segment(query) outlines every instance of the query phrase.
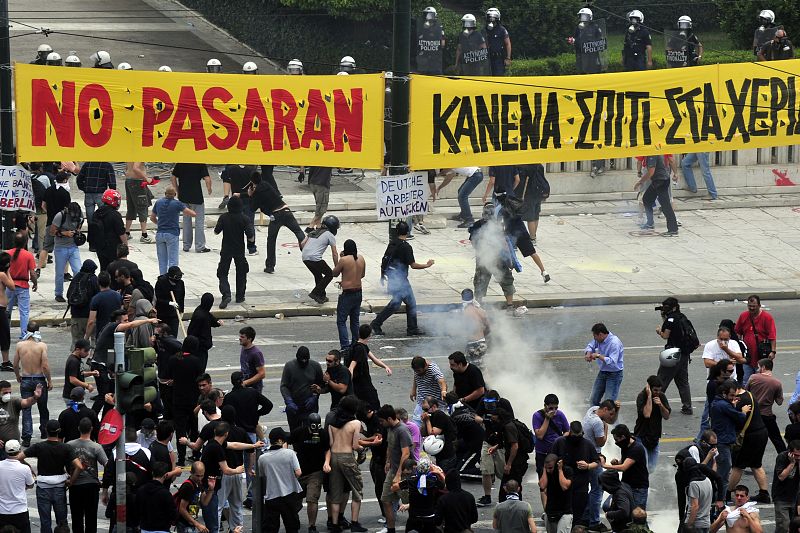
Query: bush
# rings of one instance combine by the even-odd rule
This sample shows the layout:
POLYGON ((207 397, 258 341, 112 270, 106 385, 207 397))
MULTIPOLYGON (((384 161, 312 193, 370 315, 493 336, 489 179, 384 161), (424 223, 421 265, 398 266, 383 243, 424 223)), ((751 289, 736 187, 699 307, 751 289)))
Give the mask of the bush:
MULTIPOLYGON (((762 9, 770 9, 776 13, 776 23, 781 24, 786 28, 789 38, 797 39, 796 31, 800 31, 800 6, 796 0, 715 0, 720 7, 720 27, 727 33, 734 44, 742 49, 751 50, 755 31, 758 26, 758 15, 762 9)), ((753 57, 751 51, 750 60, 753 57)))
POLYGON ((677 0, 673 2, 664 2, 664 0, 639 0, 623 2, 619 0, 599 0, 592 5, 595 18, 605 18, 608 28, 620 30, 628 26, 627 15, 633 9, 641 10, 645 18, 644 24, 656 30, 676 28, 678 18, 683 15, 687 15, 692 18, 694 30, 700 30, 718 28, 719 14, 730 4, 730 0, 716 0, 721 4, 720 7, 710 2, 692 2, 688 0, 677 0))

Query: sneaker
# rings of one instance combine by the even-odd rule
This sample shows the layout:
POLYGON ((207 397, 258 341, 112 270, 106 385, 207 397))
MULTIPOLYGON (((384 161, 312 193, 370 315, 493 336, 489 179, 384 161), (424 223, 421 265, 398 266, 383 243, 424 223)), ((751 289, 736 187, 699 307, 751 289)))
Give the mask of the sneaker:
POLYGON ((462 229, 471 227, 474 223, 474 220, 464 220, 459 225, 458 223, 457 228, 462 228, 462 229))
POLYGON ((543 271, 542 270, 541 275, 544 281, 544 283, 548 283, 549 282, 551 278, 549 274, 545 271, 543 271))
POLYGON ((535 237, 531 237, 531 244, 535 246, 537 245, 537 239, 535 237))
POLYGON ((365 527, 362 526, 359 522, 355 521, 354 521, 350 523, 350 528, 349 528, 352 533, 364 533, 368 531, 365 527))
POLYGON ((47 260, 47 264, 52 264, 53 262, 53 256, 48 254, 47 260))
POLYGON ((464 220, 460 213, 458 214, 457 214, 447 217, 448 220, 456 221, 460 221, 464 220))
POLYGON ((377 533, 388 533, 388 529, 385 525, 384 527, 380 529, 377 533))
POLYGON ((248 509, 252 509, 253 505, 252 498, 247 497, 243 502, 243 506, 248 509))
POLYGON ((258 255, 258 251, 257 248, 253 247, 255 248, 249 248, 247 252, 247 254, 251 256, 258 255))
POLYGON ((184 246, 183 251, 185 253, 189 253, 190 249, 191 248, 185 248, 184 246))
POLYGON ((490 506, 492 505, 491 496, 489 495, 484 495, 477 500, 476 505, 479 507, 485 507, 490 506))
POLYGON ((273 274, 275 270, 274 271, 274 267, 265 267, 263 271, 266 273, 271 274, 273 274))
POLYGON ((413 234, 409 234, 408 236, 407 234, 406 240, 413 240, 415 238, 413 234))
POLYGON ((377 522, 382 524, 386 524, 386 519, 383 517, 381 517, 377 519, 377 522))
POLYGON ((670 231, 666 232, 659 234, 664 237, 676 237, 678 236, 678 232, 676 231, 670 231))
POLYGON ((759 490, 758 494, 750 497, 750 501, 763 504, 767 504, 771 503, 769 492, 766 490, 759 490))
POLYGON ((229 296, 223 296, 219 306, 220 309, 225 309, 231 301, 231 297, 229 296))
POLYGON ((340 515, 338 521, 338 526, 342 529, 350 529, 351 527, 351 523, 343 516, 345 515, 340 515))
POLYGON ((419 328, 415 328, 417 329, 407 330, 407 336, 423 336, 426 334, 425 331, 419 328))
POLYGON ((682 227, 682 222, 680 220, 676 218, 676 222, 677 226, 682 227))
POLYGON ((381 326, 377 325, 377 323, 373 321, 370 325, 372 329, 372 334, 376 336, 384 336, 385 334, 382 329, 381 326))
POLYGON ((218 209, 225 209, 227 206, 229 199, 229 197, 228 196, 224 196, 221 202, 218 207, 218 209))
POLYGON ((70 273, 64 273, 64 277, 63 278, 65 282, 72 281, 73 277, 70 273))
POLYGON ((596 176, 600 176, 601 175, 605 172, 605 168, 603 167, 598 167, 596 170, 596 176))
POLYGON ((1 363, 0 364, 0 371, 7 372, 14 372, 13 365, 10 361, 5 361, 1 363))
POLYGON ((307 294, 311 299, 315 301, 316 303, 321 304, 326 303, 324 302, 328 300, 324 297, 318 295, 312 292, 311 292, 307 294))
POLYGON ((685 415, 691 415, 693 414, 693 410, 692 407, 688 406, 683 406, 680 412, 685 415))
POLYGON ((301 171, 300 171, 297 176, 297 181, 301 183, 305 180, 305 173, 301 171))
POLYGON ((414 225, 414 230, 419 232, 425 235, 430 235, 430 231, 421 223, 419 223, 414 225))
POLYGON ((235 302, 238 304, 244 303, 246 301, 244 297, 236 297, 235 302))
POLYGON ((640 225, 640 229, 643 230, 654 230, 654 225, 646 224, 648 223, 644 223, 640 225))
POLYGON ((206 253, 211 252, 211 249, 207 247, 205 247, 197 251, 197 253, 206 253))
POLYGON ((151 244, 155 242, 153 238, 149 236, 145 235, 141 235, 139 241, 140 243, 147 244, 151 244))
POLYGON ((66 301, 66 299, 61 295, 57 295, 59 296, 55 296, 55 301, 61 303, 65 303, 66 301))

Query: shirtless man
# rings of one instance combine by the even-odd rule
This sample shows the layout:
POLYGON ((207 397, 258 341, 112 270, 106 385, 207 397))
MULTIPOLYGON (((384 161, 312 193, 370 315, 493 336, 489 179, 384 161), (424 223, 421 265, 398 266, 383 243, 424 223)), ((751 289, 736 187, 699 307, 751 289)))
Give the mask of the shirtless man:
POLYGON ((11 259, 11 255, 4 251, 0 251, 0 351, 2 354, 2 364, 0 364, 0 371, 11 371, 13 367, 9 359, 10 341, 10 321, 6 312, 8 301, 6 290, 13 294, 16 286, 13 280, 9 274, 11 259))
POLYGON ((715 533, 721 529, 724 523, 727 533, 763 533, 763 529, 759 519, 756 502, 749 502, 749 488, 743 485, 736 485, 734 492, 734 506, 725 508, 711 525, 710 529, 710 533, 715 533))
MULTIPOLYGON (((37 402, 40 419, 40 436, 44 439, 48 438, 45 427, 49 417, 49 411, 47 405, 48 395, 47 391, 53 388, 50 371, 46 343, 42 342, 38 324, 30 321, 27 326, 27 332, 22 340, 17 343, 13 365, 16 378, 20 385, 20 394, 23 399, 33 396, 38 386, 42 389, 42 393, 37 402)), ((22 431, 22 444, 27 447, 30 443, 33 431, 31 406, 23 410, 22 431)))
POLYGON ((490 328, 486 312, 481 308, 479 303, 475 300, 473 290, 469 289, 465 289, 461 292, 463 313, 465 319, 464 324, 464 329, 467 341, 465 351, 470 363, 480 366, 482 357, 486 354, 487 348, 486 336, 489 334, 490 328))
POLYGON ((362 280, 365 275, 365 259, 358 254, 356 243, 350 239, 344 242, 343 250, 338 262, 333 270, 332 275, 336 278, 340 273, 342 278, 340 283, 342 292, 337 301, 337 325, 341 349, 344 349, 357 341, 359 329, 359 316, 362 300, 362 280), (348 334, 346 323, 348 316, 350 317, 350 329, 352 340, 348 334))
POLYGON ((361 435, 361 422, 355 418, 358 402, 354 396, 349 396, 342 399, 339 404, 337 420, 351 419, 339 427, 335 427, 336 421, 332 422, 328 427, 330 442, 330 448, 326 453, 325 461, 322 471, 330 475, 329 481, 331 506, 331 518, 334 526, 328 530, 334 533, 341 533, 342 529, 338 523, 341 510, 341 502, 346 502, 348 490, 352 492, 350 531, 355 532, 364 532, 368 530, 360 525, 358 521, 361 504, 363 485, 361 474, 354 453, 364 449, 359 442, 361 435))
POLYGON ((140 242, 145 243, 150 243, 154 242, 147 234, 147 219, 150 201, 146 187, 152 184, 154 180, 146 175, 145 163, 141 162, 126 162, 125 181, 125 187, 127 202, 126 218, 125 226, 126 232, 129 236, 133 220, 138 217, 140 223, 141 235, 140 242), (143 188, 143 182, 147 183, 143 188))

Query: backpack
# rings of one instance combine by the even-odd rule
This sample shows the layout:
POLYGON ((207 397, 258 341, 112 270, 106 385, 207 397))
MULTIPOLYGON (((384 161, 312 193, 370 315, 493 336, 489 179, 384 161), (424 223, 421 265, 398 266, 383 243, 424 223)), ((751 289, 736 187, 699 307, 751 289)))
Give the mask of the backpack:
POLYGON ((70 284, 66 295, 68 304, 71 306, 84 306, 90 302, 92 295, 92 287, 93 283, 92 276, 88 273, 84 272, 80 272, 75 277, 70 284))
POLYGON ((172 496, 174 501, 175 507, 178 511, 178 517, 172 523, 172 525, 176 525, 177 521, 180 516, 179 509, 180 511, 180 504, 181 498, 179 497, 180 489, 187 483, 191 483, 193 487, 196 491, 196 488, 194 484, 190 479, 186 479, 180 486, 178 490, 172 496))
POLYGON ((534 435, 530 428, 523 422, 514 418, 513 422, 518 432, 519 440, 518 439, 519 452, 529 454, 534 451, 534 435))
POLYGON ((681 344, 680 348, 682 353, 686 354, 690 354, 696 350, 700 345, 699 339, 691 321, 681 312, 679 321, 682 332, 681 344))
POLYGON ((387 278, 388 272, 391 263, 394 258, 395 253, 398 245, 397 241, 392 240, 387 246, 381 261, 381 283, 382 285, 387 278))
POLYGON ((34 197, 35 206, 37 210, 42 210, 42 205, 47 187, 40 181, 39 177, 43 175, 37 174, 31 177, 32 190, 34 197))
POLYGON ((88 224, 88 241, 91 247, 97 249, 104 249, 104 233, 105 233, 103 220, 102 216, 102 212, 98 210, 94 214, 88 224))

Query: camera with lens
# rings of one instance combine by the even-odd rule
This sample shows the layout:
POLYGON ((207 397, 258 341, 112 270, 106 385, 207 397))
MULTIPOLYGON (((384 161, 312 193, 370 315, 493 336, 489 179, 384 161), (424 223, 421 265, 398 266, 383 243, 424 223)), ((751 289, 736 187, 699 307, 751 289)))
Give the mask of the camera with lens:
POLYGON ((661 306, 657 306, 653 309, 656 311, 662 311, 666 308, 662 305, 661 306))

